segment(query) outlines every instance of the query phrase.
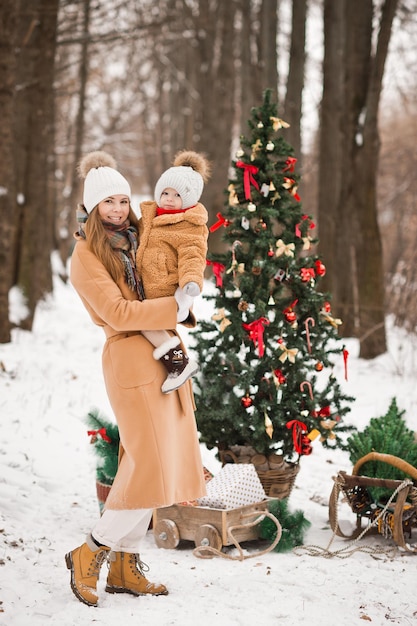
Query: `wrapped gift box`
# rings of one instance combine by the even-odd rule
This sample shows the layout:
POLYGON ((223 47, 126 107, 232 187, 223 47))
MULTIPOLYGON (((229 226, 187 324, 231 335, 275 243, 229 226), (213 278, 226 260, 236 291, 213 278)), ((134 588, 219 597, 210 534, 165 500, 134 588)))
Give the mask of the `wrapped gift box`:
POLYGON ((197 500, 199 506, 211 507, 221 509, 232 509, 256 503, 265 499, 266 495, 263 487, 255 468, 252 464, 226 464, 207 484, 207 495, 197 500))

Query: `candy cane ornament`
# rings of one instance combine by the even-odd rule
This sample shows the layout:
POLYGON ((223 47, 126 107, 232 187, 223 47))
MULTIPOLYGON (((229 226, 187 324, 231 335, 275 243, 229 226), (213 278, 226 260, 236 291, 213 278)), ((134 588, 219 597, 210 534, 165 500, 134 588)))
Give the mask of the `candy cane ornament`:
POLYGON ((310 317, 309 317, 304 321, 306 331, 306 335, 308 352, 311 354, 311 347, 310 334, 309 325, 311 325, 311 327, 315 327, 315 322, 314 318, 310 317))

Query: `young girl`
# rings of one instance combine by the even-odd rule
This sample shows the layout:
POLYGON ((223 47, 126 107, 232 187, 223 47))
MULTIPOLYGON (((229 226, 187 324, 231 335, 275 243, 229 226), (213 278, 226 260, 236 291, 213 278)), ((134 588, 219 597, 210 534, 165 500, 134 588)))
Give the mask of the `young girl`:
MULTIPOLYGON (((151 299, 174 294, 178 286, 187 294, 194 297, 201 293, 206 262, 208 231, 207 225, 208 217, 206 209, 199 201, 210 172, 209 163, 202 154, 185 150, 177 153, 172 167, 165 171, 155 185, 154 201, 141 202, 141 219, 139 223, 140 245, 137 255, 137 269, 143 280, 145 298, 151 299)), ((162 387, 164 394, 176 388, 198 371, 198 366, 181 351, 175 360, 175 354, 177 337, 171 337, 158 331, 144 335, 157 347, 153 357, 163 360, 169 372, 168 376, 162 387)))
POLYGON ((177 322, 195 326, 195 318, 189 310, 193 299, 178 289, 174 296, 140 300, 141 288, 132 254, 137 244, 137 219, 130 205, 131 192, 128 182, 116 169, 114 160, 104 152, 95 152, 85 157, 79 167, 84 179, 83 205, 87 214, 83 236, 78 234, 71 262, 70 278, 93 322, 102 327, 106 337, 102 359, 106 390, 119 428, 120 446, 118 470, 102 515, 83 544, 66 555, 66 564, 71 573, 71 588, 79 601, 92 606, 97 606, 97 582, 102 562, 107 559, 110 563, 105 590, 110 593, 165 595, 169 592, 164 585, 149 582, 145 576, 146 567, 139 557, 141 541, 147 531, 153 509, 200 497, 205 494, 205 483, 195 420, 192 391, 190 381, 173 393, 162 394, 161 386, 165 378, 165 370, 161 362, 153 357, 153 347, 141 331, 171 329, 174 337, 177 322))

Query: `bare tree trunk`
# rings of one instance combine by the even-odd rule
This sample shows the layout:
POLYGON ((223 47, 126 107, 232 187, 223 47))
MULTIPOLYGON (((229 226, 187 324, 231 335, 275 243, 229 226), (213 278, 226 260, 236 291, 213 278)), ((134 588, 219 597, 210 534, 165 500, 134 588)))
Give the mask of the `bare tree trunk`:
POLYGON ((11 286, 12 262, 13 221, 11 217, 15 210, 16 189, 15 184, 15 173, 13 163, 13 141, 12 128, 16 65, 15 46, 17 20, 19 4, 14 0, 4 0, 0 9, 0 83, 1 87, 0 92, 0 142, 2 153, 0 161, 0 343, 11 342, 11 325, 9 319, 9 291, 11 286))
MULTIPOLYGON (((217 26, 206 30, 206 41, 200 41, 201 62, 203 67, 207 67, 208 71, 203 71, 199 74, 196 88, 201 97, 196 123, 198 127, 198 138, 196 142, 196 148, 206 153, 212 164, 212 175, 210 184, 205 187, 203 198, 209 213, 209 223, 213 224, 216 220, 215 214, 222 209, 225 201, 224 190, 227 185, 231 154, 232 133, 234 121, 234 112, 233 105, 235 85, 235 65, 234 60, 235 34, 234 23, 237 6, 234 1, 226 2, 218 1, 215 22, 211 14, 211 24, 217 26)), ((209 248, 213 251, 222 247, 221 232, 217 231, 209 237, 209 248)), ((209 17, 206 12, 208 6, 205 0, 200 0, 200 15, 201 25, 206 24, 209 17)))
MULTIPOLYGON (((360 319, 360 357, 365 358, 372 358, 386 351, 384 283, 382 247, 377 215, 377 176, 380 147, 378 127, 378 113, 385 63, 387 56, 393 21, 398 5, 398 0, 385 0, 382 9, 376 52, 371 60, 370 74, 366 96, 364 119, 362 127, 363 144, 359 146, 353 162, 353 174, 356 185, 355 201, 352 208, 356 213, 356 219, 359 226, 358 237, 354 240, 358 268, 358 288, 360 319)), ((361 121, 358 117, 358 128, 361 121)))
POLYGON ((292 22, 290 56, 286 94, 284 106, 284 120, 290 124, 290 128, 286 132, 285 138, 291 144, 298 159, 297 169, 300 169, 302 156, 301 145, 302 96, 304 85, 305 59, 305 43, 307 8, 307 0, 293 0, 292 5, 292 22))
POLYGON ((262 0, 259 6, 252 0, 240 0, 241 18, 241 27, 239 35, 239 55, 240 69, 237 80, 239 87, 239 114, 240 132, 245 135, 248 131, 248 121, 252 107, 261 105, 264 90, 270 88, 274 102, 278 102, 278 52, 277 47, 278 13, 279 0, 262 0))
POLYGON ((338 248, 344 245, 344 254, 347 254, 346 236, 341 237, 339 233, 345 233, 338 212, 339 199, 341 195, 342 171, 342 157, 344 150, 344 136, 343 127, 345 118, 344 105, 344 66, 343 61, 345 50, 344 0, 336 2, 332 0, 324 0, 324 43, 323 80, 323 93, 321 105, 319 131, 318 218, 319 250, 326 266, 326 274, 322 281, 322 289, 331 293, 333 307, 338 308, 342 297, 339 291, 344 284, 349 284, 349 267, 347 263, 338 268, 336 257, 338 248))
POLYGON ((20 50, 18 61, 18 80, 23 87, 18 95, 14 130, 16 139, 16 162, 19 166, 17 185, 21 200, 17 233, 15 258, 17 267, 16 282, 21 288, 26 297, 29 312, 27 318, 22 323, 22 327, 31 330, 36 306, 44 294, 52 290, 52 278, 50 258, 54 240, 54 207, 48 203, 48 178, 51 174, 50 156, 53 145, 53 121, 54 117, 53 96, 53 76, 57 19, 59 0, 40 0, 36 4, 32 3, 30 12, 26 13, 22 6, 20 50))
POLYGON ((83 0, 83 25, 81 41, 81 50, 79 64, 79 78, 78 109, 75 124, 75 132, 74 149, 73 154, 69 155, 70 183, 70 193, 68 198, 68 202, 60 213, 60 230, 66 232, 66 237, 63 237, 58 234, 57 239, 62 262, 65 264, 70 252, 73 241, 73 226, 75 223, 75 210, 79 196, 79 183, 77 170, 77 166, 82 156, 84 129, 84 122, 86 98, 86 90, 88 78, 89 64, 89 38, 90 12, 90 0, 83 0))
POLYGON ((252 0, 241 0, 240 5, 240 9, 241 27, 238 40, 240 68, 237 74, 237 83, 238 93, 237 104, 239 107, 239 134, 246 134, 248 130, 247 121, 249 117, 251 107, 255 105, 256 97, 261 98, 261 89, 258 85, 257 74, 252 56, 251 43, 254 37, 253 28, 253 17, 252 0))
POLYGON ((326 59, 331 61, 325 67, 325 95, 323 99, 319 186, 320 250, 333 241, 338 242, 329 251, 327 284, 333 288, 335 313, 345 321, 340 331, 346 336, 355 336, 360 339, 361 357, 372 358, 386 351, 384 287, 382 248, 377 216, 376 189, 379 150, 378 111, 384 68, 393 21, 399 0, 385 0, 381 15, 380 30, 376 38, 373 33, 374 8, 372 0, 350 0, 344 3, 342 18, 339 7, 329 0, 325 4, 326 59), (372 48, 373 38, 377 41, 376 53, 372 48), (333 77, 333 82, 326 83, 326 76, 333 77), (340 78, 336 75, 339 67, 340 78), (340 39, 340 47, 335 38, 340 39), (343 80, 343 90, 339 87, 343 80))
MULTIPOLYGON (((277 47, 277 36, 278 10, 279 0, 262 0, 260 12, 260 28, 259 51, 259 71, 261 82, 261 88, 259 93, 256 98, 261 102, 263 92, 267 89, 271 89, 272 100, 278 103, 278 70, 277 47)), ((255 101, 252 106, 257 104, 255 101)))

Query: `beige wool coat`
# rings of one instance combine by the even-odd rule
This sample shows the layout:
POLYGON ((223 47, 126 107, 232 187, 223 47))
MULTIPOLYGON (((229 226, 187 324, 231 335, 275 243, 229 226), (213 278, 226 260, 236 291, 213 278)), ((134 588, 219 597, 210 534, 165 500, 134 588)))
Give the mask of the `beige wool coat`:
MULTIPOLYGON (((124 282, 116 284, 96 256, 89 250, 84 240, 77 240, 71 260, 70 279, 94 323, 103 328, 106 338, 102 356, 103 373, 107 393, 118 425, 121 443, 118 470, 106 504, 106 509, 124 509, 155 508, 198 498, 206 493, 199 443, 194 413, 195 407, 190 380, 179 389, 169 394, 162 394, 161 386, 167 376, 164 366, 152 356, 153 346, 140 334, 141 330, 176 329, 177 304, 173 296, 140 302, 124 282)), ((99 399, 90 398, 93 404, 99 404, 99 399)))
POLYGON ((145 201, 140 204, 141 218, 139 222, 139 239, 140 243, 137 254, 137 269, 142 279, 146 298, 153 298, 173 295, 179 284, 182 289, 187 282, 196 282, 202 292, 204 271, 206 266, 208 231, 207 225, 208 215, 204 206, 200 203, 184 212, 156 216, 157 203, 153 201, 145 201))

